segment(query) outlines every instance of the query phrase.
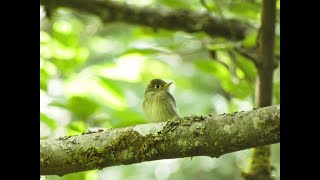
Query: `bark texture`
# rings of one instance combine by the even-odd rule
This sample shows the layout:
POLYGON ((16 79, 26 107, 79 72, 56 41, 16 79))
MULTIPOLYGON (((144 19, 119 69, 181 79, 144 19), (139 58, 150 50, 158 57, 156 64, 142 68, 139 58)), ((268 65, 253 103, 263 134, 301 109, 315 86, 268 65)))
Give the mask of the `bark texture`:
POLYGON ((40 0, 40 4, 45 7, 47 14, 51 14, 54 9, 58 7, 63 7, 70 8, 98 16, 104 23, 115 22, 124 22, 137 25, 142 25, 151 27, 155 29, 160 28, 171 30, 180 30, 191 33, 205 31, 210 37, 222 37, 233 40, 240 40, 244 39, 247 26, 238 20, 232 19, 227 20, 216 17, 208 13, 199 14, 188 10, 172 10, 159 9, 144 7, 136 7, 123 3, 119 3, 108 0, 40 0))
POLYGON ((90 132, 75 136, 61 137, 59 139, 43 140, 40 141, 40 175, 63 175, 71 173, 95 169, 101 169, 105 167, 119 165, 136 163, 155 160, 199 156, 204 156, 217 157, 229 153, 254 147, 266 145, 280 142, 280 105, 229 114, 186 117, 165 122, 139 125, 130 127, 90 132))
MULTIPOLYGON (((255 64, 257 68, 257 73, 255 99, 255 107, 261 107, 270 106, 272 103, 273 74, 274 66, 275 66, 274 59, 275 28, 276 12, 276 0, 262 0, 262 9, 261 26, 259 31, 259 35, 257 41, 258 46, 257 50, 258 50, 257 54, 258 56, 257 61, 255 64)), ((270 160, 271 154, 271 150, 270 146, 265 146, 263 147, 255 148, 253 151, 251 166, 249 173, 243 173, 244 177, 248 180, 271 180, 273 179, 271 175, 272 169, 273 169, 270 160)))

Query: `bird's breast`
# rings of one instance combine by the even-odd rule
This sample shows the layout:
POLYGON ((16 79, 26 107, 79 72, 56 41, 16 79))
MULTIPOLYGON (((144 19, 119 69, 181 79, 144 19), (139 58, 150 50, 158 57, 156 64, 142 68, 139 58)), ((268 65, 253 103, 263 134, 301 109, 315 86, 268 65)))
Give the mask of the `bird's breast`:
POLYGON ((151 95, 147 95, 143 103, 143 109, 148 119, 154 122, 158 122, 165 121, 169 120, 177 116, 176 110, 175 109, 175 105, 172 101, 167 94, 163 94, 159 93, 157 94, 151 95))

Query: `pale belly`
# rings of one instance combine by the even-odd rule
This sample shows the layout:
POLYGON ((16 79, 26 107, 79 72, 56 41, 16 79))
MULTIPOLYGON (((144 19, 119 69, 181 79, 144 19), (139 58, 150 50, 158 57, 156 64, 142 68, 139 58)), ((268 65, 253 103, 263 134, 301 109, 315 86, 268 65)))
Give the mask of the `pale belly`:
POLYGON ((154 122, 158 122, 167 121, 172 119, 177 116, 178 116, 176 110, 174 103, 170 101, 162 101, 155 96, 153 100, 151 101, 145 101, 143 104, 143 109, 146 116, 148 120, 154 122))

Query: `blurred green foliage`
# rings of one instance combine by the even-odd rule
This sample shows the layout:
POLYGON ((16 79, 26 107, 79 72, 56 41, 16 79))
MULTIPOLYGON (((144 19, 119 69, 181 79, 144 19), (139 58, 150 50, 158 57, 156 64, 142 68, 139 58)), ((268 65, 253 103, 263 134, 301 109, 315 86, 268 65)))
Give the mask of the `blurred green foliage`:
MULTIPOLYGON (((203 33, 190 34, 179 31, 175 32, 161 29, 155 31, 151 28, 119 23, 112 23, 102 24, 98 17, 67 9, 60 8, 55 12, 50 20, 45 17, 43 9, 41 10, 40 49, 40 87, 41 107, 40 120, 41 139, 54 138, 61 136, 79 134, 89 129, 102 128, 113 128, 129 126, 137 124, 148 123, 143 114, 141 106, 145 87, 152 78, 160 78, 174 82, 171 91, 176 100, 179 113, 183 117, 194 114, 205 115, 212 111, 217 114, 252 109, 254 99, 254 84, 256 71, 252 62, 236 53, 232 48, 240 44, 247 48, 254 48, 260 20, 260 14, 261 0, 229 0, 225 1, 213 0, 202 1, 210 9, 206 9, 201 1, 165 0, 157 1, 145 0, 130 3, 139 6, 158 7, 174 9, 187 9, 197 12, 208 11, 223 18, 235 18, 240 19, 245 23, 250 23, 252 28, 242 42, 233 42, 223 39, 212 39, 203 33)), ((241 179, 240 170, 247 170, 250 160, 250 149, 226 155, 214 160, 208 157, 199 157, 149 162, 126 166, 120 166, 67 175, 62 177, 50 176, 46 179, 152 179, 241 179)), ((280 104, 280 66, 274 72, 273 104, 280 104)), ((272 146, 273 154, 272 160, 276 168, 274 175, 278 180, 280 175, 279 156, 279 144, 272 146)), ((280 29, 278 20, 276 31, 276 44, 275 49, 276 55, 280 57, 280 29)), ((277 7, 280 12, 280 2, 277 7)))

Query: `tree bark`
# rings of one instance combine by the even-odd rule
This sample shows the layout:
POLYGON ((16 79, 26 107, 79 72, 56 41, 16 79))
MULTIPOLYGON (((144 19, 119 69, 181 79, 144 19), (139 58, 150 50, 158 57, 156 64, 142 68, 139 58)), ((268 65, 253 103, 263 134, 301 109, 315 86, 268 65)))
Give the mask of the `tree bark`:
POLYGON ((218 37, 222 37, 233 40, 240 40, 244 39, 247 26, 243 23, 237 20, 232 19, 228 20, 223 19, 210 15, 212 14, 204 13, 200 14, 187 10, 177 10, 173 11, 161 9, 153 9, 145 7, 136 7, 121 3, 113 2, 109 0, 40 0, 40 4, 45 7, 47 14, 51 14, 51 11, 58 7, 63 7, 70 8, 98 16, 104 23, 113 22, 124 22, 137 25, 142 25, 151 27, 155 29, 162 28, 170 30, 180 30, 191 33, 204 31, 210 36, 214 38, 218 37))
MULTIPOLYGON (((273 74, 274 66, 274 49, 276 10, 276 0, 262 0, 262 10, 261 25, 259 33, 257 53, 258 55, 257 61, 255 64, 257 68, 257 73, 255 99, 255 107, 261 107, 270 106, 272 103, 273 74)), ((273 168, 270 162, 271 150, 270 146, 265 146, 263 147, 254 148, 253 152, 251 166, 249 173, 243 173, 244 177, 248 180, 269 180, 274 179, 270 176, 273 168)))
POLYGON ((200 156, 218 157, 225 154, 241 150, 280 142, 280 105, 256 109, 229 114, 185 117, 166 122, 146 124, 129 127, 91 132, 76 136, 62 137, 58 139, 44 140, 40 140, 40 175, 63 175, 71 173, 95 169, 101 169, 105 167, 126 164, 130 164, 153 160, 200 156))

